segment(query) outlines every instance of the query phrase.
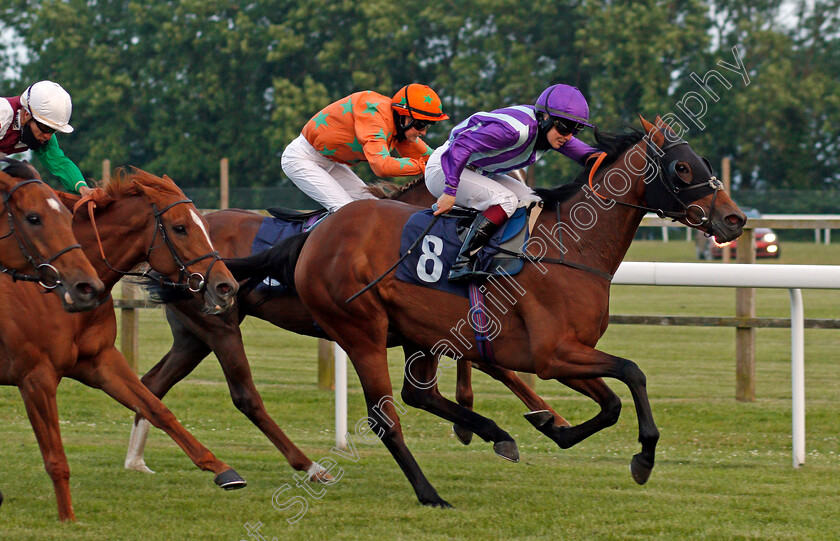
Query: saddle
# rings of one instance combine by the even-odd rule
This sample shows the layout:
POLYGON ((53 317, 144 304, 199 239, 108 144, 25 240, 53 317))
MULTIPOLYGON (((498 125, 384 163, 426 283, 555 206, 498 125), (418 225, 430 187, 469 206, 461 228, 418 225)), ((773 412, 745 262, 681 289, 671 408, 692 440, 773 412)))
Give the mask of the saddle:
MULTIPOLYGON (((443 215, 430 229, 426 230, 433 218, 431 209, 415 213, 404 226, 401 241, 400 255, 405 257, 396 269, 396 276, 399 280, 468 297, 467 285, 462 282, 449 282, 446 277, 457 256, 466 233, 477 213, 473 210, 458 208, 443 215), (427 234, 411 253, 407 253, 409 247, 416 241, 424 230, 427 234)), ((529 213, 533 218, 538 212, 539 206, 519 207, 508 221, 474 257, 473 273, 475 282, 482 282, 492 275, 516 275, 524 266, 522 250, 529 236, 529 213)))
POLYGON ((269 214, 274 217, 284 221, 294 223, 305 222, 312 218, 317 217, 319 218, 328 212, 326 209, 320 209, 312 211, 302 211, 281 207, 274 207, 266 209, 269 214))

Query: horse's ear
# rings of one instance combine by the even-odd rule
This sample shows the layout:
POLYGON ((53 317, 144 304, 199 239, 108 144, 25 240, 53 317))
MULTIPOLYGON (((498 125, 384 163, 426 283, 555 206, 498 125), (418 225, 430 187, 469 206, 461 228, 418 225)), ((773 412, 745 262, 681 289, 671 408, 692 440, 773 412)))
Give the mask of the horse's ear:
MULTIPOLYGON (((645 132, 650 139, 653 143, 660 147, 664 144, 665 138, 663 133, 655 126, 649 122, 643 117, 640 114, 639 117, 645 132)), ((662 121, 658 114, 655 120, 658 124, 662 121)))
POLYGON ((654 123, 656 127, 663 131, 667 131, 674 135, 675 139, 677 137, 675 131, 669 124, 665 123, 663 119, 658 115, 657 115, 655 119, 654 123))
POLYGON ((6 162, 0 161, 0 186, 3 190, 7 190, 11 186, 15 183, 13 178, 2 171, 2 164, 6 162))

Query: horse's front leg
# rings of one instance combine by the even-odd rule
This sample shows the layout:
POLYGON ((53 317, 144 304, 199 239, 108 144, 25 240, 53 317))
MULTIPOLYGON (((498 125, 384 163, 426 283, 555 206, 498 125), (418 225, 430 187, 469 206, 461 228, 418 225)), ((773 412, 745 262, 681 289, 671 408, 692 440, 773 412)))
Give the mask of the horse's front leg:
MULTIPOLYGON (((178 306, 167 306, 167 318, 173 334, 173 344, 170 350, 159 363, 140 379, 155 395, 162 398, 170 388, 187 376, 211 351, 215 352, 224 373, 234 405, 252 421, 280 451, 295 470, 307 472, 311 481, 328 481, 333 478, 318 464, 309 459, 285 434, 267 412, 260 395, 254 384, 243 343, 237 314, 230 314, 223 318, 204 314, 192 303, 179 303, 178 306)), ((137 455, 141 456, 146 432, 142 419, 138 417, 135 421, 126 462, 138 465, 137 455)))
POLYGON ((18 386, 32 427, 39 445, 46 470, 53 483, 57 501, 59 519, 63 521, 70 520, 75 521, 69 486, 70 472, 60 434, 56 397, 56 390, 59 380, 54 371, 44 369, 31 372, 18 386))
POLYGON ((631 472, 634 479, 638 484, 644 484, 648 479, 654 465, 655 450, 659 437, 659 432, 654 422, 646 388, 646 377, 636 363, 623 358, 607 354, 582 344, 561 344, 556 357, 546 356, 536 358, 543 359, 536 364, 537 375, 543 379, 555 378, 562 382, 609 377, 617 379, 627 385, 632 394, 639 424, 639 441, 642 446, 642 451, 634 456, 631 462, 631 472))
POLYGON ((216 473, 215 482, 224 489, 232 489, 244 487, 246 483, 232 468, 217 458, 181 425, 170 410, 144 386, 128 365, 124 357, 115 347, 112 346, 87 359, 79 360, 67 375, 92 387, 100 389, 126 407, 148 419, 154 426, 163 430, 173 439, 200 469, 216 473))

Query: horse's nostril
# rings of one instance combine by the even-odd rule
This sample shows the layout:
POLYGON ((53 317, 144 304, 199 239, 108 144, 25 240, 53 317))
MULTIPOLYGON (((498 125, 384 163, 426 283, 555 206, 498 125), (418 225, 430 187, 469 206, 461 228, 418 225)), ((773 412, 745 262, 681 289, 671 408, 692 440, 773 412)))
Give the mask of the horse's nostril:
POLYGON ((216 286, 216 290, 219 296, 223 298, 226 298, 234 295, 236 291, 234 287, 230 283, 222 282, 216 286))
POLYGON ((84 282, 76 284, 75 288, 78 297, 82 300, 89 300, 95 297, 97 293, 96 289, 91 283, 84 282))
POLYGON ((736 214, 731 214, 726 217, 726 222, 734 226, 741 225, 741 226, 745 223, 745 219, 743 217, 736 214))

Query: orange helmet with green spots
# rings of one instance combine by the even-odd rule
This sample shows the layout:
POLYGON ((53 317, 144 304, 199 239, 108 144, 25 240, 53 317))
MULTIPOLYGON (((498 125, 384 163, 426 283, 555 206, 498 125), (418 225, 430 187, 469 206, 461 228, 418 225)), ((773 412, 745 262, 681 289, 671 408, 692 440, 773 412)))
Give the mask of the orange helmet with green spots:
POLYGON ((409 117, 416 120, 435 122, 450 118, 443 112, 440 98, 429 86, 415 83, 402 87, 394 96, 391 103, 393 109, 400 115, 409 117))

